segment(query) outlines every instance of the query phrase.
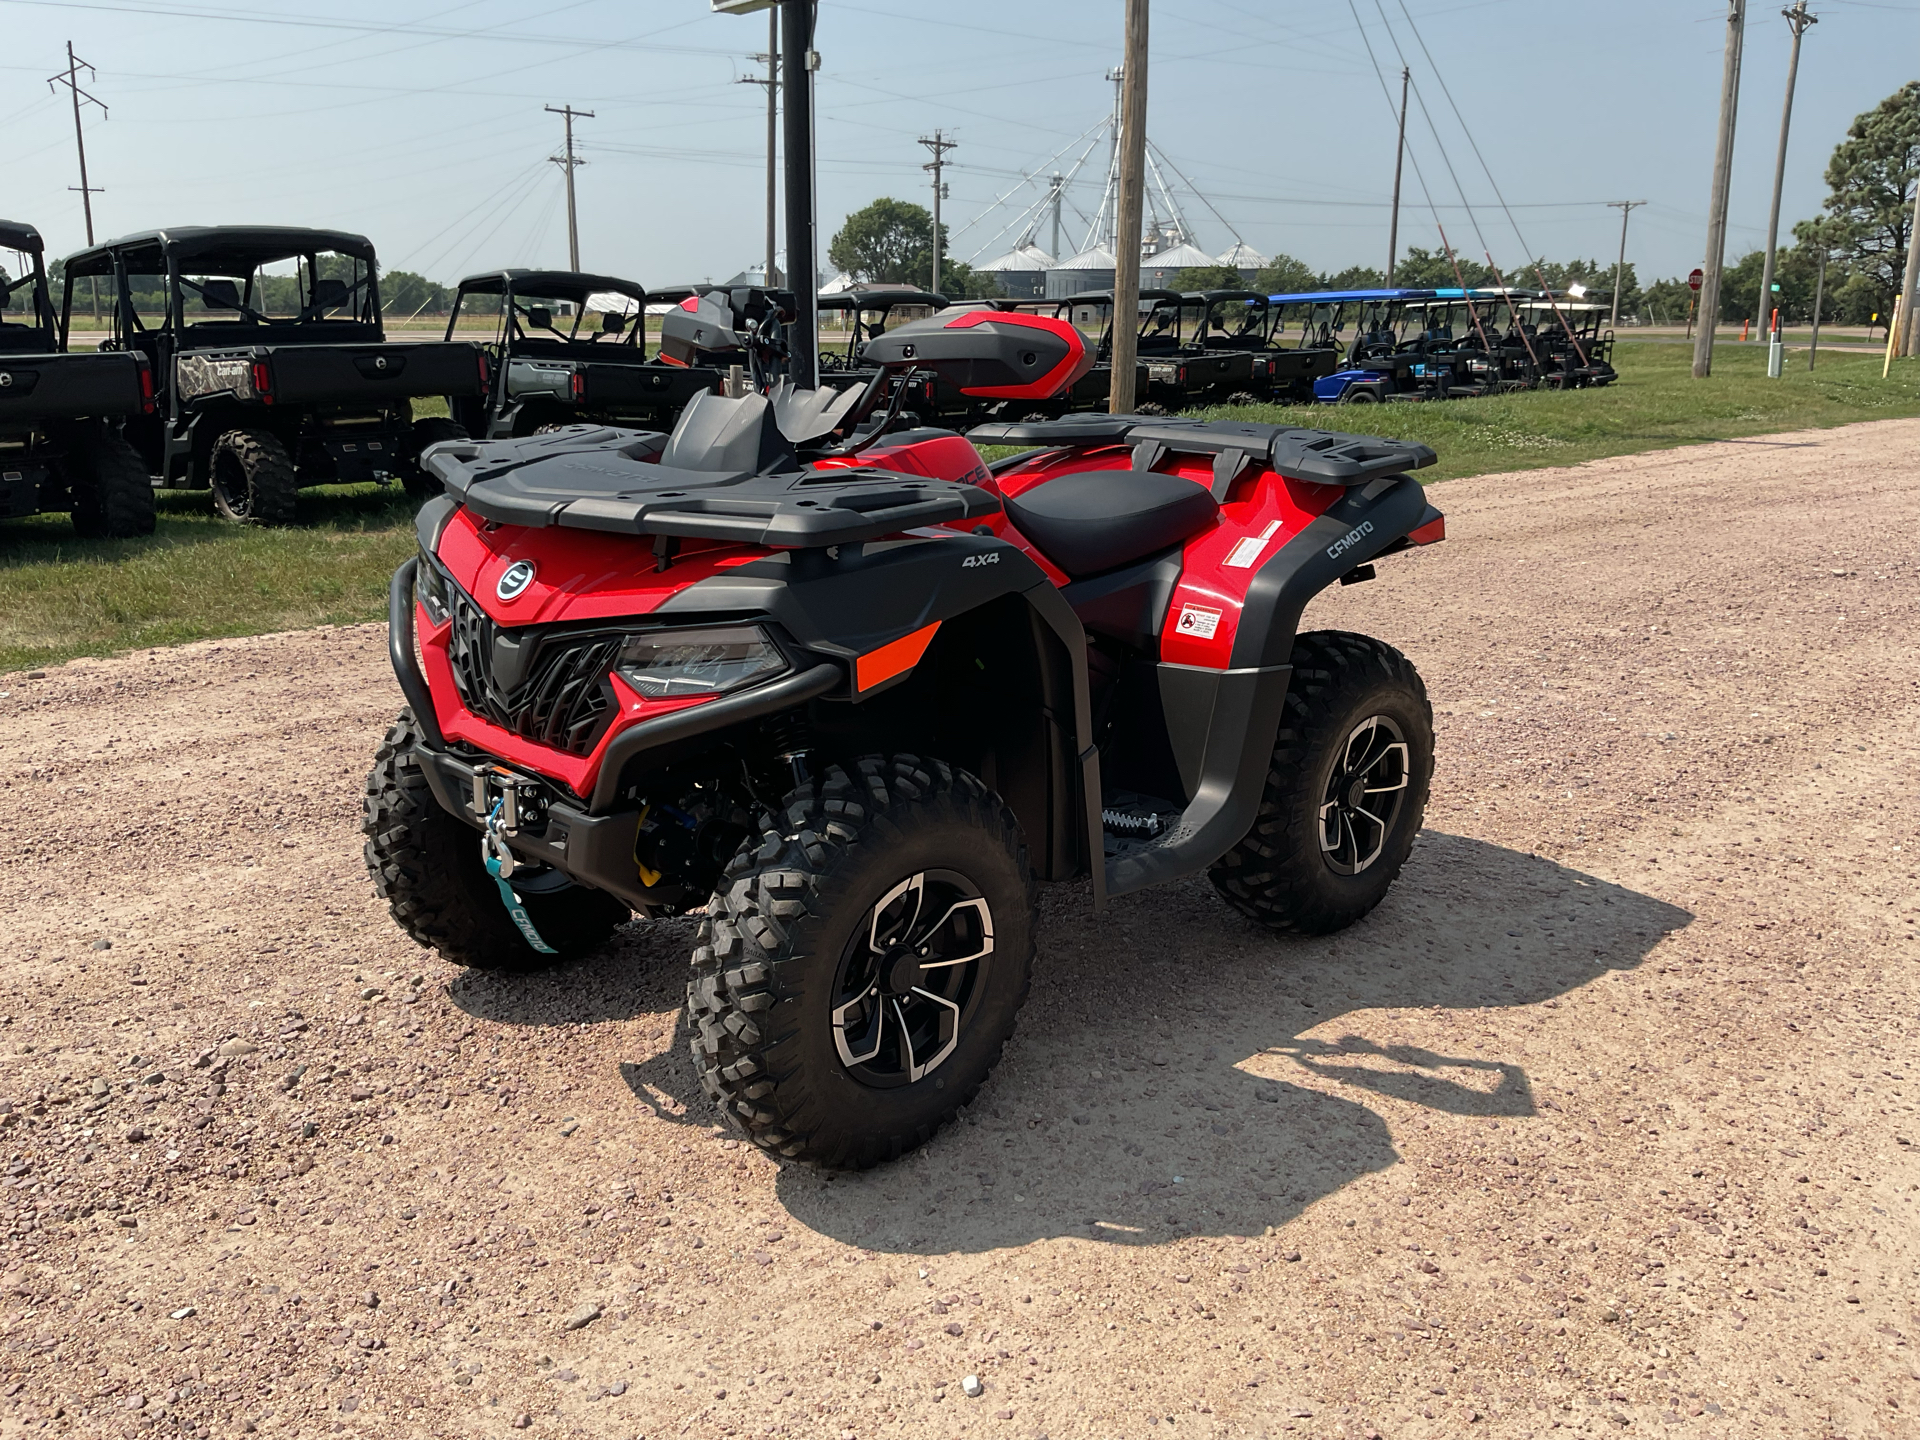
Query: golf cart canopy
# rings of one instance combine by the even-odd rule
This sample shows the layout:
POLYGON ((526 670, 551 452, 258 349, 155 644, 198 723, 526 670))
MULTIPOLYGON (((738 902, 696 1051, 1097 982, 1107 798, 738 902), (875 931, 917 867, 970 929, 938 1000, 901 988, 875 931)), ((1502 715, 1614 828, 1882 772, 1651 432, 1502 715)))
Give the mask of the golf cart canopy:
POLYGON ((34 255, 43 254, 43 241, 36 228, 22 222, 0 220, 0 249, 8 249, 34 255))
POLYGON ((1203 304, 1209 306, 1222 303, 1241 302, 1258 302, 1265 305, 1275 298, 1260 292, 1238 289, 1217 289, 1187 293, 1182 297, 1187 304, 1203 304))
POLYGON ((1406 301, 1448 297, 1459 298, 1467 292, 1457 287, 1440 289, 1430 288, 1388 288, 1337 290, 1270 295, 1268 299, 1274 304, 1363 302, 1380 301, 1406 301))
POLYGON ((374 247, 366 237, 351 233, 293 227, 247 226, 217 226, 148 231, 120 237, 73 254, 66 262, 66 274, 77 276, 103 276, 112 273, 115 255, 120 254, 130 274, 166 274, 169 256, 182 270, 244 278, 262 266, 311 254, 336 253, 374 265, 374 247))
POLYGON ((460 294, 499 295, 510 289, 518 293, 572 301, 580 305, 593 295, 609 293, 624 296, 645 306, 650 297, 645 288, 634 282, 616 277, 567 271, 526 269, 507 269, 476 274, 461 279, 457 288, 460 294))

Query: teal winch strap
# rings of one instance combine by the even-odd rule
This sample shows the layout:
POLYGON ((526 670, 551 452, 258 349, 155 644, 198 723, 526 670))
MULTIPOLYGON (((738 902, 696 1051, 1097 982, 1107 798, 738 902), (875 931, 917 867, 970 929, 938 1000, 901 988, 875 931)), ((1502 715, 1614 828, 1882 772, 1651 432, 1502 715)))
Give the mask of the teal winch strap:
MULTIPOLYGON (((552 955, 559 953, 544 941, 519 898, 501 872, 500 860, 489 848, 485 858, 486 869, 497 885, 504 905, 511 919, 529 945, 538 953, 552 955)), ((488 840, 492 841, 496 838, 489 834, 488 840)), ((495 815, 500 810, 496 804, 495 815)))

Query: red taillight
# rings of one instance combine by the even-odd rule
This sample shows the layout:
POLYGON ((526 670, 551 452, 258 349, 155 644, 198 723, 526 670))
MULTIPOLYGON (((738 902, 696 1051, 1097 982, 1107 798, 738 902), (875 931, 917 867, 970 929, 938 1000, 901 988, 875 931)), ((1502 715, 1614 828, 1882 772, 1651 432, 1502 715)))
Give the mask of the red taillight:
POLYGON ((571 375, 570 380, 571 395, 575 403, 584 403, 586 395, 586 383, 584 371, 576 369, 571 375))
POLYGON ((480 388, 483 395, 490 391, 490 371, 488 357, 485 351, 476 350, 476 357, 480 388))
POLYGON ((154 413, 155 407, 154 382, 152 372, 148 365, 143 362, 139 367, 140 385, 142 400, 142 412, 148 414, 154 413))
POLYGON ((1441 516, 1417 528, 1409 533, 1408 538, 1413 545, 1420 546, 1439 542, 1446 538, 1445 519, 1441 516))
POLYGON ((264 404, 273 404, 272 383, 268 364, 263 360, 256 360, 252 366, 253 385, 257 398, 264 404))

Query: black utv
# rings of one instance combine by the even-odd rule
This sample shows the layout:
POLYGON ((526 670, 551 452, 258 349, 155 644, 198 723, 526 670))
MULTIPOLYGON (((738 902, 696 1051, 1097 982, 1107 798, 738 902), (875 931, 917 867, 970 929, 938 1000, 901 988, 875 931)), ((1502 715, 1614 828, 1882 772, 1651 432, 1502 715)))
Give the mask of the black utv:
POLYGON ((589 423, 631 428, 668 428, 694 394, 719 391, 722 375, 716 369, 647 358, 644 315, 650 298, 643 286, 620 278, 569 271, 509 269, 470 276, 460 282, 445 339, 485 328, 491 377, 484 396, 449 398, 450 412, 471 436, 490 439, 523 436, 563 425, 589 423))
POLYGON ((79 534, 87 538, 122 538, 150 534, 155 528, 154 494, 143 462, 121 436, 122 423, 152 407, 152 376, 138 357, 122 354, 64 354, 47 287, 43 241, 34 226, 0 220, 0 248, 18 252, 27 259, 26 274, 0 280, 0 519, 66 510, 79 534))
POLYGON ((1186 312, 1195 317, 1193 337, 1202 351, 1243 351, 1251 358, 1246 392, 1254 398, 1282 403, 1313 403, 1313 381, 1334 372, 1340 360, 1339 348, 1312 323, 1312 315, 1293 314, 1296 334, 1288 335, 1289 308, 1256 291, 1219 289, 1185 295, 1186 312))
POLYGON ((230 519, 262 525, 293 522, 298 488, 318 484, 397 480, 416 496, 439 491, 418 463, 426 445, 465 435, 449 418, 413 418, 411 401, 431 397, 473 398, 486 393, 486 357, 473 343, 389 343, 384 332, 374 248, 365 237, 342 232, 281 227, 231 226, 158 230, 117 239, 78 253, 66 261, 63 335, 79 279, 104 278, 113 292, 113 332, 103 347, 145 357, 159 389, 157 412, 129 422, 125 432, 163 486, 211 489, 216 509, 230 519))

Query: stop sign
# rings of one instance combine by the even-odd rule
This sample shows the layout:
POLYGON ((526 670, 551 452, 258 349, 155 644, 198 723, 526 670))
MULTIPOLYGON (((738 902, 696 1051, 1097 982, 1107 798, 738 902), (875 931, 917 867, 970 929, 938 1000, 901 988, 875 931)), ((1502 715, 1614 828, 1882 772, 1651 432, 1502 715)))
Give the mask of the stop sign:
POLYGON ((1705 272, 1700 268, 1694 268, 1688 278, 1689 289, 1696 292, 1701 289, 1705 272))

